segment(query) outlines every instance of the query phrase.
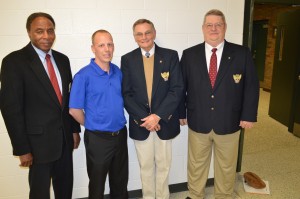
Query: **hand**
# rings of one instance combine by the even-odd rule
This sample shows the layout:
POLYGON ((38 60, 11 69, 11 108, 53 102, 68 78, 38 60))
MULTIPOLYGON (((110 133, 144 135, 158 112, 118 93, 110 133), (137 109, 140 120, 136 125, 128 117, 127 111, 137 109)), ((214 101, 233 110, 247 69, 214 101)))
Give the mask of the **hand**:
POLYGON ((80 137, 79 133, 73 133, 73 137, 74 143, 73 149, 77 149, 79 146, 81 138, 80 137))
POLYGON ((182 126, 187 125, 187 119, 179 119, 180 125, 182 126))
POLYGON ((161 129, 160 124, 158 124, 154 127, 154 131, 156 131, 156 132, 160 130, 161 129))
POLYGON ((240 125, 239 126, 245 129, 249 129, 253 127, 254 126, 254 122, 242 121, 240 121, 240 125))
POLYGON ((152 132, 156 131, 156 132, 160 130, 161 128, 160 124, 158 124, 152 129, 146 129, 152 132))
POLYGON ((33 161, 33 157, 31 153, 29 153, 19 156, 20 161, 20 165, 18 166, 23 167, 30 167, 32 165, 33 161))
MULTIPOLYGON (((140 120, 143 121, 143 122, 144 123, 139 126, 144 127, 149 131, 155 131, 155 127, 156 127, 160 119, 156 114, 152 114, 140 120)), ((158 128, 157 126, 156 130, 158 128)), ((160 130, 160 125, 159 128, 160 130)))

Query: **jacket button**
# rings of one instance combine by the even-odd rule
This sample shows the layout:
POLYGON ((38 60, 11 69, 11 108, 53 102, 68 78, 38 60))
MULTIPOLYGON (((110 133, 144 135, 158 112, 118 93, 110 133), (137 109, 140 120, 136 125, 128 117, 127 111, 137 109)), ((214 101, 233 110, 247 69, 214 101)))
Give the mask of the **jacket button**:
POLYGON ((214 98, 214 95, 211 95, 211 98, 214 98))
POLYGON ((212 107, 211 109, 213 112, 214 108, 214 107, 212 107))

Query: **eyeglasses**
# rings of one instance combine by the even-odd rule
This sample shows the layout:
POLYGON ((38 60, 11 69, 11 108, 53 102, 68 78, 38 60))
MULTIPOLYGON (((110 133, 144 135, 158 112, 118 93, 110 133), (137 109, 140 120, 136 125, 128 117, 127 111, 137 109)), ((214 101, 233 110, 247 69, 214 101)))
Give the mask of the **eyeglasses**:
POLYGON ((219 29, 223 27, 224 23, 219 23, 211 24, 213 23, 208 23, 204 25, 206 29, 213 29, 213 27, 217 29, 219 29))
POLYGON ((148 31, 144 33, 139 32, 134 35, 137 36, 135 37, 142 38, 144 34, 146 38, 147 37, 151 35, 152 33, 152 31, 148 31))

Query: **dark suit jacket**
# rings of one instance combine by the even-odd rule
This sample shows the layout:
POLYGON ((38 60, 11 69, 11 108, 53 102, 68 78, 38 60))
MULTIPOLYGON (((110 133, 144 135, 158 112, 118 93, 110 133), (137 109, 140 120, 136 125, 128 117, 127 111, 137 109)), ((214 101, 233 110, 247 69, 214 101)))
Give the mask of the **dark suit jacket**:
POLYGON ((180 63, 183 73, 185 88, 187 95, 180 107, 180 118, 186 118, 186 110, 187 110, 188 127, 197 132, 208 133, 213 129, 217 134, 227 134, 235 132, 240 129, 239 124, 241 120, 255 122, 257 119, 257 113, 259 93, 259 83, 257 75, 250 51, 245 47, 225 41, 224 47, 215 85, 213 90, 211 87, 208 72, 205 54, 205 44, 203 43, 184 50, 180 63), (237 79, 235 83, 234 76, 237 79), (240 79, 237 75, 241 75, 240 79))
POLYGON ((73 147, 73 132, 80 132, 80 125, 72 119, 68 112, 69 92, 72 77, 69 60, 66 56, 52 49, 52 53, 60 73, 62 81, 63 104, 61 108, 58 100, 49 78, 39 57, 30 43, 22 49, 11 53, 2 60, 1 72, 0 79, 1 79, 0 106, 3 118, 10 137, 13 148, 13 154, 17 156, 32 153, 34 158, 34 163, 47 163, 58 159, 61 154, 64 141, 71 150, 73 147))
POLYGON ((140 128, 141 119, 146 117, 152 113, 157 114, 161 119, 159 123, 162 129, 156 133, 161 139, 165 140, 173 138, 180 133, 178 106, 181 100, 183 88, 182 74, 180 69, 179 62, 178 53, 173 50, 162 48, 156 45, 154 57, 154 66, 152 91, 151 108, 150 108, 147 95, 146 83, 141 49, 138 48, 121 57, 121 69, 123 73, 123 80, 122 85, 125 107, 129 115, 129 134, 131 138, 138 140, 145 140, 149 135, 149 131, 141 126, 140 128), (168 77, 165 81, 161 75, 166 72, 170 72, 168 77))

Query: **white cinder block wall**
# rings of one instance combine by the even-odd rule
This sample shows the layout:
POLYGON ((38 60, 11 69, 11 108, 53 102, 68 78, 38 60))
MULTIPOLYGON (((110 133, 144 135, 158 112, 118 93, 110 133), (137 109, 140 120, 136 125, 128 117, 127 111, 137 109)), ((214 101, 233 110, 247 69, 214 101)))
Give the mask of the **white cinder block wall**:
MULTIPOLYGON (((57 39, 53 48, 66 54, 71 60, 73 74, 88 63, 93 55, 90 50, 91 38, 92 33, 98 29, 106 29, 111 32, 115 43, 114 63, 119 65, 121 56, 137 47, 132 35, 132 25, 138 18, 147 18, 154 22, 157 32, 156 43, 161 46, 177 50, 180 57, 184 49, 204 41, 201 29, 204 14, 210 9, 216 8, 222 10, 226 16, 228 26, 226 40, 241 44, 243 35, 244 0, 140 0, 84 0, 28 0, 24 1, 16 0, 0 0, 0 60, 10 52, 21 48, 29 42, 25 27, 26 19, 30 13, 40 11, 47 12, 53 16, 56 22, 56 29, 57 39)), ((18 158, 13 156, 9 138, 2 117, 0 117, 0 199, 21 199, 28 198, 28 183, 27 179, 28 169, 20 168, 18 158)), ((186 167, 187 157, 187 127, 183 127, 180 134, 173 142, 173 160, 170 176, 170 184, 186 182, 187 171, 186 167)), ((84 143, 81 143, 80 148, 74 152, 74 187, 73 198, 87 197, 88 178, 86 172, 84 143)), ((132 140, 128 139, 129 151, 129 163, 130 175, 128 189, 133 190, 142 189, 139 174, 139 168, 132 140)), ((110 190, 107 185, 106 194, 110 190)), ((212 171, 209 177, 213 177, 212 171)))

